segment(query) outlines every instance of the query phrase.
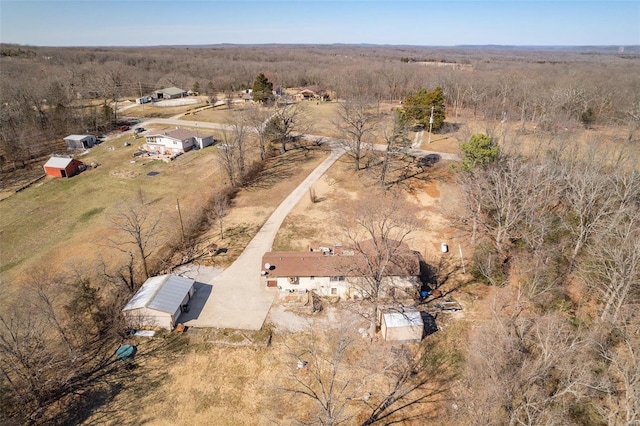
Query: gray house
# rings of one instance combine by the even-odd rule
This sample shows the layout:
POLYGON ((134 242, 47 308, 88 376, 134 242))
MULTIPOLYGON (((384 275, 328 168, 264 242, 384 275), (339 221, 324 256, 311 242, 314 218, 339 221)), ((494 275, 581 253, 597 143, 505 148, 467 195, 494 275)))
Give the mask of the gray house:
POLYGON ((89 148, 95 145, 97 140, 96 136, 92 135, 70 135, 64 138, 68 149, 84 149, 89 148))
POLYGON ((181 313, 187 310, 188 304, 195 291, 194 280, 180 276, 168 274, 149 278, 122 310, 128 325, 132 328, 161 328, 171 330, 177 325, 181 313))

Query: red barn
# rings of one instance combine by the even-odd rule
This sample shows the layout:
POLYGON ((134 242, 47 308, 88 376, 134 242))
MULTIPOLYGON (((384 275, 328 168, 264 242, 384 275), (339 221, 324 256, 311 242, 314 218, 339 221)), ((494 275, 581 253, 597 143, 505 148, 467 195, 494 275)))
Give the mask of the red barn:
POLYGON ((44 166, 45 175, 56 177, 70 177, 84 170, 84 164, 80 161, 75 159, 63 157, 57 157, 53 156, 47 161, 44 166))

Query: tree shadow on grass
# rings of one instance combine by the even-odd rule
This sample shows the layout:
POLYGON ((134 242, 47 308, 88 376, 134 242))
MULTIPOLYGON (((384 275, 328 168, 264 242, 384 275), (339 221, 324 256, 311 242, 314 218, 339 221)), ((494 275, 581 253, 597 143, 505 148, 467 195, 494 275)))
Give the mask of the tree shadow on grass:
POLYGON ((399 186, 404 186, 411 188, 413 181, 417 180, 424 183, 432 181, 434 177, 431 172, 433 168, 440 160, 440 156, 436 154, 428 154, 430 155, 419 157, 415 157, 407 155, 403 156, 400 160, 392 163, 393 167, 388 175, 396 177, 386 183, 388 187, 399 186))
POLYGON ((290 178, 298 171, 298 164, 303 164, 307 162, 314 153, 316 149, 303 146, 288 151, 285 154, 275 157, 267 162, 264 168, 257 173, 245 183, 245 188, 250 191, 255 190, 268 189, 273 187, 278 183, 290 178))
POLYGON ((148 339, 128 343, 135 345, 138 349, 135 359, 131 361, 114 361, 109 372, 102 377, 95 385, 88 390, 75 396, 59 413, 56 417, 48 420, 48 424, 65 425, 85 424, 90 425, 115 424, 140 425, 145 423, 150 419, 143 419, 139 417, 140 401, 157 390, 167 378, 165 370, 156 368, 147 364, 146 360, 179 352, 183 345, 184 337, 172 334, 164 338, 148 339))

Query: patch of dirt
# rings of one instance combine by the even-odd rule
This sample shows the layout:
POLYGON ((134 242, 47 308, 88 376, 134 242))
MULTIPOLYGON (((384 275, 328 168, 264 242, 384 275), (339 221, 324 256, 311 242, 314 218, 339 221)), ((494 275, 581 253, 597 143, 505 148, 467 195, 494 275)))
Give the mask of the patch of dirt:
POLYGON ((110 176, 118 178, 126 178, 130 179, 135 178, 141 174, 139 173, 134 171, 128 170, 114 170, 110 172, 110 176))

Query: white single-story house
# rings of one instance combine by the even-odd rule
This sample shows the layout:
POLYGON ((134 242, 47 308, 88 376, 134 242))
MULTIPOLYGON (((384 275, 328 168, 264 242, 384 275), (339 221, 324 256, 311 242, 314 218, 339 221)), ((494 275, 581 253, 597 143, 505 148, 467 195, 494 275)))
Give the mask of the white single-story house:
POLYGON ((68 149, 84 149, 89 148, 95 145, 97 141, 96 136, 92 135, 70 135, 64 138, 68 149))
POLYGON ((156 90, 152 95, 157 99, 171 99, 180 98, 188 96, 187 91, 176 87, 163 88, 165 89, 156 90))
MULTIPOLYGON (((337 245, 332 248, 326 247, 321 247, 302 252, 268 252, 263 255, 262 262, 262 278, 267 287, 276 287, 282 291, 294 292, 299 291, 305 292, 312 290, 322 296, 335 296, 341 298, 363 297, 361 290, 363 277, 359 276, 364 267, 356 267, 364 264, 364 257, 359 253, 352 250, 343 250, 342 245, 337 245)), ((404 244, 400 261, 389 263, 386 275, 383 279, 389 288, 399 288, 408 289, 417 287, 420 268, 418 256, 404 244)))
POLYGON ((201 149, 208 146, 213 145, 215 141, 212 135, 200 136, 196 132, 189 130, 178 128, 174 130, 146 135, 146 146, 148 151, 157 152, 161 154, 172 154, 183 153, 193 149, 201 149))
POLYGON ((194 280, 180 276, 168 274, 149 278, 145 282, 123 309, 123 313, 129 328, 161 328, 171 330, 177 325, 180 315, 188 309, 188 304, 195 291, 194 280))
POLYGON ((383 312, 381 316, 381 334, 385 341, 406 342, 418 342, 422 340, 424 333, 424 324, 421 313, 414 308, 406 308, 402 309, 395 309, 392 311, 383 312))

